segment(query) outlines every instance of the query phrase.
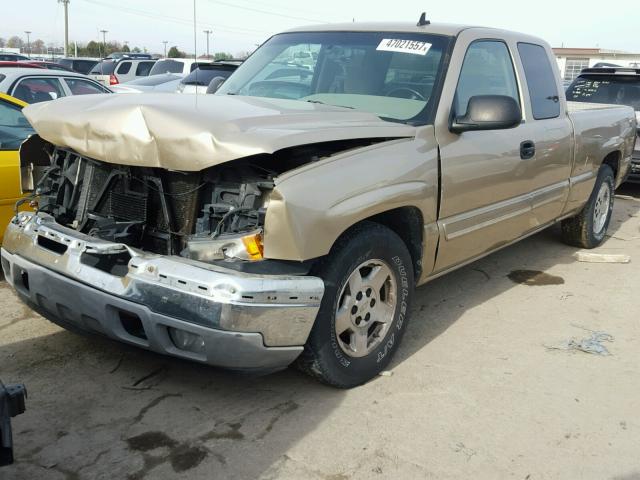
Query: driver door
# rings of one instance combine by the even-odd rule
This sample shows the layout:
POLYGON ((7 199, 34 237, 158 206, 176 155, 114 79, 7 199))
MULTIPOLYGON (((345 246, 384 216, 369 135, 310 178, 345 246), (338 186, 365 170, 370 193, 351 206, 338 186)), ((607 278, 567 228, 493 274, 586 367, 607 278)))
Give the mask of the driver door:
POLYGON ((438 225, 441 238, 434 272, 442 271, 488 252, 519 237, 534 225, 530 199, 531 185, 528 159, 524 160, 523 147, 536 140, 532 126, 524 122, 514 128, 503 130, 467 131, 456 135, 448 130, 451 115, 465 115, 470 97, 480 95, 503 95, 513 97, 524 111, 523 96, 509 46, 503 39, 487 39, 467 41, 460 37, 453 55, 451 65, 460 65, 459 72, 449 71, 448 76, 458 74, 457 81, 447 78, 436 121, 436 133, 441 155, 441 201, 438 225))

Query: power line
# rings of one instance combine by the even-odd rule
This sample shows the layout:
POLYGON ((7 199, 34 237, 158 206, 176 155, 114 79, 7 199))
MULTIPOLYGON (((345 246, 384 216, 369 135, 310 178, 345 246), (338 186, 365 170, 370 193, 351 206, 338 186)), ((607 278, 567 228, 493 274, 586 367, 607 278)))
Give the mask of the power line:
MULTIPOLYGON (((326 13, 321 13, 317 11, 311 11, 306 8, 299 8, 287 6, 277 5, 275 6, 284 8, 288 11, 293 10, 293 11, 304 12, 304 14, 317 15, 324 15, 326 13)), ((245 3, 256 5, 260 7, 265 7, 270 8, 274 7, 274 3, 267 3, 259 1, 253 0, 239 0, 245 3)))
POLYGON ((321 20, 304 17, 282 14, 274 12, 251 7, 237 5, 217 0, 208 0, 210 3, 222 5, 238 9, 255 12, 268 15, 275 16, 297 20, 309 21, 316 23, 330 23, 325 20, 321 20))
MULTIPOLYGON (((150 13, 146 11, 140 10, 134 8, 115 5, 97 0, 83 0, 84 2, 125 13, 139 16, 183 25, 191 27, 193 24, 193 20, 177 17, 150 13)), ((205 27, 213 26, 218 30, 231 33, 248 34, 270 34, 273 32, 239 27, 230 27, 218 26, 214 24, 210 24, 198 22, 198 25, 205 27)))

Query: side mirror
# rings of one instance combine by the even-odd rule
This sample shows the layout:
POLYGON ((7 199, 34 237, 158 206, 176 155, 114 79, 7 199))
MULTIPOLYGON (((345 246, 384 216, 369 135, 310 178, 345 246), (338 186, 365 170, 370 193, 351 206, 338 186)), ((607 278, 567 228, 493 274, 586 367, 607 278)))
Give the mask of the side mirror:
POLYGON ((511 97, 499 95, 482 95, 470 97, 466 114, 463 116, 458 116, 454 113, 449 129, 452 133, 461 133, 467 131, 490 130, 506 129, 513 128, 520 124, 522 119, 522 113, 519 105, 517 101, 511 97))
POLYGON ((210 82, 207 88, 206 93, 208 94, 212 94, 216 92, 226 80, 224 77, 220 76, 216 77, 214 77, 210 82))

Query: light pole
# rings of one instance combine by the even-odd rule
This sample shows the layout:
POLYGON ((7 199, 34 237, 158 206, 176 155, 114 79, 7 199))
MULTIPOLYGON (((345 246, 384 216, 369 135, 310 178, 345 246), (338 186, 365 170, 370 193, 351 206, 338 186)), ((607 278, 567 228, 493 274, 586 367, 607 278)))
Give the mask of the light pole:
POLYGON ((207 44, 206 50, 206 54, 208 60, 210 56, 209 43, 209 39, 210 35, 214 32, 211 30, 205 30, 202 32, 206 34, 206 46, 207 44))
POLYGON ((68 36, 68 5, 70 1, 71 0, 58 0, 58 3, 62 3, 64 6, 65 25, 64 46, 64 57, 67 57, 68 51, 68 41, 69 43, 68 36))
POLYGON ((27 36, 27 47, 29 59, 31 57, 31 53, 30 38, 31 31, 26 31, 24 32, 27 36))
POLYGON ((168 57, 167 56, 167 47, 168 41, 164 40, 166 41, 161 42, 164 44, 164 58, 168 57))
POLYGON ((104 30, 100 30, 103 36, 103 40, 105 56, 107 56, 107 50, 106 37, 106 33, 108 33, 108 31, 103 29, 104 30))

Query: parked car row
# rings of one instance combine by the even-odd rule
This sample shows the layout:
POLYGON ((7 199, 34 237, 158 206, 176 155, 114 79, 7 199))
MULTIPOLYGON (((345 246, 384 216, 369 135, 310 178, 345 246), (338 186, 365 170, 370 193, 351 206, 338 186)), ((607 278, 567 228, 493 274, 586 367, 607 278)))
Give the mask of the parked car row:
MULTIPOLYGON (((584 69, 567 89, 566 96, 568 101, 584 103, 593 103, 615 105, 622 105, 632 107, 635 111, 637 121, 640 125, 640 69, 636 69, 604 65, 600 67, 584 69)), ((627 178, 627 182, 640 183, 640 128, 639 128, 631 161, 630 172, 627 178)))
POLYGON ((73 72, 48 70, 39 68, 6 68, 0 68, 0 92, 10 95, 27 103, 36 103, 53 100, 66 96, 105 93, 112 93, 109 89, 84 75, 73 72))

